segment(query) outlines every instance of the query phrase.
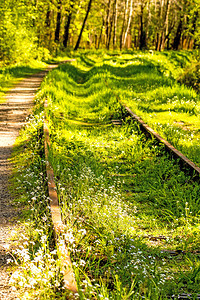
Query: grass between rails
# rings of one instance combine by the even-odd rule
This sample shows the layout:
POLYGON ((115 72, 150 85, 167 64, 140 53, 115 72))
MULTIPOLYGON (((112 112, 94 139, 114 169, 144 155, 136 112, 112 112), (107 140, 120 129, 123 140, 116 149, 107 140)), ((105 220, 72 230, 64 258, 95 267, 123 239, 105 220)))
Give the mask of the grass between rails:
MULTIPOLYGON (((105 85, 105 79, 109 80, 109 73, 101 67, 101 58, 81 55, 78 64, 62 66, 48 76, 37 96, 41 102, 47 97, 50 105, 48 113, 50 117, 52 146, 50 158, 56 175, 58 191, 64 219, 66 223, 66 234, 79 287, 80 299, 168 299, 172 294, 189 293, 199 293, 200 272, 198 251, 199 247, 199 186, 180 170, 176 163, 162 154, 161 149, 143 136, 138 136, 138 128, 128 118, 121 127, 112 127, 110 120, 117 118, 123 118, 123 112, 113 92, 113 84, 105 85)), ((40 234, 36 235, 34 246, 22 250, 29 255, 28 263, 22 267, 23 279, 17 279, 18 283, 27 293, 26 297, 41 299, 56 298, 60 299, 64 298, 58 264, 52 265, 48 263, 52 260, 51 247, 46 250, 49 256, 46 261, 40 240, 48 240, 44 245, 48 245, 49 235, 48 211, 45 210, 46 201, 36 186, 42 186, 44 176, 41 170, 41 152, 37 152, 38 139, 37 126, 42 120, 42 114, 35 115, 25 132, 24 140, 28 139, 26 149, 27 160, 20 171, 21 177, 19 184, 21 192, 26 191, 25 200, 29 199, 34 218, 30 218, 32 225, 29 238, 35 234, 34 226, 39 226, 40 234), (50 269, 55 271, 50 279, 47 274, 50 269), (41 254, 40 259, 43 265, 38 263, 38 250, 41 254), (27 137, 31 132, 33 128, 33 136, 27 137), (32 168, 25 168, 29 163, 32 168), (37 207, 39 203, 44 209, 37 207)))
POLYGON ((49 113, 51 126, 52 154, 50 158, 56 175, 60 202, 63 207, 63 216, 66 221, 73 259, 78 281, 84 292, 79 289, 81 299, 129 299, 139 299, 143 297, 147 299, 164 299, 173 294, 184 292, 199 293, 199 257, 195 253, 199 246, 198 242, 199 214, 199 185, 192 182, 190 176, 186 176, 173 161, 161 154, 161 149, 156 147, 153 142, 146 141, 144 136, 138 136, 137 128, 128 119, 121 128, 114 128, 110 123, 111 119, 122 118, 123 113, 113 92, 112 84, 105 85, 104 79, 109 80, 108 71, 98 66, 91 68, 92 60, 85 57, 82 65, 78 68, 73 66, 62 66, 59 70, 50 74, 39 95, 43 99, 47 97, 50 104, 49 113), (179 250, 177 257, 172 257, 173 253, 165 250, 179 250), (88 59, 90 67, 86 69, 88 59))
MULTIPOLYGON (((193 59, 192 52, 167 52, 150 54, 143 52, 133 52, 121 54, 117 52, 113 54, 105 53, 97 53, 88 52, 78 53, 77 58, 77 63, 68 71, 73 73, 74 68, 78 66, 79 72, 76 79, 78 84, 90 84, 90 76, 96 73, 104 80, 106 85, 110 87, 109 92, 111 97, 117 95, 118 99, 127 105, 149 125, 181 152, 188 157, 198 165, 200 165, 200 148, 199 144, 200 132, 199 130, 200 126, 200 108, 199 95, 191 88, 179 84, 176 79, 179 78, 190 65, 193 59), (84 79, 82 79, 81 75, 84 75, 84 79)), ((78 96, 83 96, 80 87, 78 96)), ((72 83, 72 90, 75 84, 72 83)), ((95 88, 98 89, 98 84, 95 88)))

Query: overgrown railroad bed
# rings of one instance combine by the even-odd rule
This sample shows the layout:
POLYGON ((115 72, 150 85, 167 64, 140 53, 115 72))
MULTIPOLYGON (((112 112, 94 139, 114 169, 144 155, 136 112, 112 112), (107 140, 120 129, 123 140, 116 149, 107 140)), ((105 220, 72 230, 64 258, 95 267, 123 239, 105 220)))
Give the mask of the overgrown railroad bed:
MULTIPOLYGON (((43 100, 47 98, 49 104, 48 113, 50 125, 51 145, 49 160, 53 166, 56 177, 57 187, 63 218, 66 224, 66 235, 79 288, 79 299, 168 299, 173 295, 184 293, 199 294, 200 273, 199 250, 199 205, 200 187, 187 172, 180 170, 179 165, 165 154, 162 148, 139 133, 137 127, 130 118, 125 118, 121 126, 114 126, 111 120, 124 118, 123 112, 113 92, 114 85, 111 81, 110 74, 99 59, 98 65, 94 64, 95 57, 82 56, 78 64, 62 66, 48 75, 38 95, 38 108, 28 130, 30 143, 32 132, 35 137, 32 150, 28 147, 29 158, 32 157, 29 178, 29 185, 36 183, 42 186, 44 177, 42 167, 41 150, 36 151, 38 143, 38 129, 43 119, 41 111, 43 100), (111 82, 105 87, 105 79, 111 82), (31 180, 31 176, 36 178, 31 180)), ((36 283, 26 287, 33 300, 36 289, 41 300, 56 296, 60 299, 65 296, 59 278, 59 267, 55 264, 52 269, 52 256, 48 241, 50 232, 48 228, 49 212, 45 212, 46 197, 32 185, 32 191, 23 183, 26 187, 29 200, 35 213, 35 220, 41 231, 35 234, 36 248, 32 248, 30 264, 37 266, 36 273, 40 271, 37 248, 41 249, 41 264, 44 260, 47 270, 43 264, 44 275, 50 270, 54 272, 50 278, 51 286, 40 285, 40 278, 36 279, 33 266, 30 272, 36 283), (42 213, 37 208, 38 202, 42 208, 42 213), (39 240, 43 241, 42 246, 38 246, 39 240)), ((116 92, 122 95, 125 87, 122 85, 116 92)), ((24 277, 30 274, 26 270, 24 277)), ((22 174, 28 171, 24 168, 22 174)))
POLYGON ((106 54, 103 56, 96 56, 89 53, 82 59, 84 66, 79 66, 79 73, 85 72, 84 80, 87 80, 95 72, 102 74, 102 77, 106 78, 106 82, 119 98, 125 104, 146 123, 156 131, 176 148, 198 165, 200 165, 200 141, 199 129, 200 127, 200 102, 199 95, 192 88, 180 85, 177 81, 184 72, 184 70, 189 68, 192 58, 192 53, 182 51, 178 52, 167 52, 150 54, 142 52, 134 52, 122 55, 116 51, 115 56, 106 54))

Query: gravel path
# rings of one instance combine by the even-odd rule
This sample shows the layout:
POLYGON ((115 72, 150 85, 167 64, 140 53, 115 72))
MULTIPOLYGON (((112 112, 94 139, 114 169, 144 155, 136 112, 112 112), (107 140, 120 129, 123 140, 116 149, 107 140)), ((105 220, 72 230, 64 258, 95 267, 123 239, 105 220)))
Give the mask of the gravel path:
POLYGON ((10 256, 8 249, 12 247, 11 237, 13 232, 17 226, 17 220, 20 212, 16 210, 12 204, 12 198, 9 192, 9 185, 8 180, 10 175, 11 165, 8 159, 10 158, 15 140, 18 135, 20 128, 25 124, 25 120, 29 113, 33 105, 34 95, 39 88, 43 78, 49 70, 56 67, 58 65, 50 65, 47 70, 27 78, 22 81, 13 89, 10 92, 7 96, 7 101, 0 105, 0 300, 18 299, 16 293, 9 285, 9 279, 11 274, 9 270, 9 265, 7 262, 10 256))

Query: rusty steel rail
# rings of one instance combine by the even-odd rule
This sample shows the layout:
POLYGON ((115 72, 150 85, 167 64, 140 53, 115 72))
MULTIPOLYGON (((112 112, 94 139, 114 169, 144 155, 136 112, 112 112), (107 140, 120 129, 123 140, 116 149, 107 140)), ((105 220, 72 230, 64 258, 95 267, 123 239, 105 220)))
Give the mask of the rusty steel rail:
MULTIPOLYGON (((64 286, 67 290, 73 292, 69 299, 78 299, 78 292, 75 277, 73 270, 71 261, 66 245, 65 241, 63 237, 65 226, 62 221, 61 217, 61 213, 58 200, 58 196, 56 191, 56 187, 54 179, 54 174, 53 169, 48 159, 49 150, 50 144, 49 133, 48 122, 45 117, 44 126, 45 150, 46 171, 47 175, 48 183, 48 190, 50 201, 50 206, 53 225, 55 241, 56 241, 59 255, 61 260, 62 266, 61 266, 63 274, 64 286)), ((44 106, 47 108, 47 99, 44 106)))
POLYGON ((165 148, 170 152, 177 158, 181 160, 182 163, 186 166, 190 168, 190 170, 194 172, 198 177, 200 179, 199 174, 200 176, 200 168, 197 166, 190 160, 179 151, 175 148, 168 142, 164 139, 157 133, 151 128, 138 116, 131 111, 132 110, 120 101, 121 104, 133 119, 138 122, 141 127, 143 131, 147 132, 147 133, 155 138, 160 143, 164 144, 165 148))

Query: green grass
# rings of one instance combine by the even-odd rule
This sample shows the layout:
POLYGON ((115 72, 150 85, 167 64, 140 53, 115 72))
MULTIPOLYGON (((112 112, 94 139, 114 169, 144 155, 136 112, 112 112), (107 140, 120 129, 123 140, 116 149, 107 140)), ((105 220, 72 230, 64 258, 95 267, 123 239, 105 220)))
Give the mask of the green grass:
MULTIPOLYGON (((37 264, 38 250, 45 249, 40 240, 47 236, 45 245, 50 243, 51 238, 50 221, 45 222, 42 216, 49 220, 48 206, 45 210, 46 198, 43 193, 37 192, 37 186, 45 185, 40 179, 44 179, 42 144, 38 143, 38 129, 43 119, 41 111, 44 100, 48 100, 49 105, 47 112, 50 126, 51 144, 49 159, 53 165, 63 219, 66 225, 66 241, 70 252, 79 289, 79 299, 168 299, 172 294, 190 293, 194 295, 199 292, 200 275, 199 260, 199 199, 200 191, 199 184, 193 181, 193 176, 186 170, 181 170, 178 164, 167 155, 163 153, 163 149, 152 140, 147 140, 143 134, 139 134, 138 126, 127 116, 118 101, 126 99, 129 104, 134 103, 135 107, 140 110, 133 100, 135 88, 140 96, 151 95, 153 104, 155 95, 165 98, 163 90, 174 96, 178 90, 184 95, 192 93, 196 95, 194 91, 178 85, 173 77, 167 72, 168 62, 171 70, 176 70, 178 76, 189 61, 186 53, 156 54, 157 58, 145 53, 118 53, 114 56, 110 53, 77 52, 75 63, 60 66, 58 70, 49 73, 37 95, 36 102, 40 109, 30 121, 22 137, 21 146, 26 141, 26 148, 20 160, 23 167, 17 171, 19 194, 24 193, 24 202, 28 202, 31 225, 28 236, 28 241, 34 234, 36 244, 32 249, 32 256, 20 274, 25 281, 35 278, 38 272, 42 275, 37 278, 36 283, 27 285, 22 282, 22 290, 27 292, 27 299, 62 299, 66 296, 62 289, 62 278, 56 266, 60 265, 53 260, 54 272, 50 280, 51 285, 43 284, 42 277, 46 278, 52 257, 46 258, 52 250, 51 246, 41 254, 41 266, 37 264), (113 126, 111 119, 123 119, 122 126, 113 126), (33 271, 35 266, 45 272, 33 271), (163 60, 159 66, 159 61, 163 56, 163 60), (36 233, 39 226, 40 234, 36 233), (175 59, 176 66, 172 65, 175 59), (130 86, 134 87, 130 92, 130 86)), ((166 124, 168 130, 178 142, 183 134, 166 124)), ((136 103, 146 104, 144 100, 136 103)), ((146 110, 142 107, 141 112, 146 110)))
MULTIPOLYGON (((116 92, 121 99, 130 83, 134 81, 137 87, 149 78, 159 81, 162 75, 153 64, 144 68, 146 76, 139 76, 139 66, 126 66, 118 67, 98 62, 92 66, 91 58, 85 57, 74 65, 62 66, 59 71, 51 73, 40 93, 41 98, 48 98, 50 106, 48 112, 50 117, 52 148, 51 161, 54 167, 61 204, 63 208, 63 216, 68 226, 68 234, 73 237, 69 246, 80 285, 84 290, 84 294, 79 291, 81 299, 92 298, 125 299, 131 293, 131 299, 139 299, 143 296, 147 299, 163 299, 174 293, 188 292, 198 293, 199 272, 195 262, 197 258, 194 253, 198 249, 199 203, 199 187, 197 183, 193 183, 190 176, 184 174, 176 163, 161 153, 161 149, 155 145, 154 141, 147 141, 143 135, 139 136, 137 127, 128 119, 121 128, 116 128, 111 125, 111 119, 123 118, 123 112, 116 97, 116 92), (164 250, 183 250, 175 257, 171 257, 170 252, 164 250), (192 272, 196 274, 192 280, 185 280, 190 277, 192 272), (157 73, 157 77, 151 76, 152 72, 157 73), (158 236, 164 236, 163 240, 158 236)), ((172 79, 165 78, 161 81, 168 86, 172 79)))
MULTIPOLYGON (((84 88, 90 87, 87 91, 93 97, 100 86, 99 82, 104 81, 103 94, 109 89, 110 97, 116 97, 132 109, 134 113, 138 114, 146 123, 154 129, 174 146, 198 165, 200 164, 199 133, 200 123, 199 114, 200 110, 199 95, 192 89, 178 83, 177 80, 191 64, 193 58, 191 52, 167 52, 150 54, 141 52, 133 52, 122 54, 118 52, 118 56, 113 56, 103 52, 98 55, 90 53, 81 53, 77 55, 77 62, 67 70, 73 74, 75 69, 79 70, 69 80, 70 86, 64 87, 73 96, 75 88, 79 85, 79 89, 76 93, 77 102, 80 96, 84 96, 84 88), (93 76, 93 82, 91 87, 91 76, 93 76)), ((102 105, 98 106, 100 114, 104 115, 104 103, 100 97, 93 105, 100 101, 102 105)), ((61 89, 59 97, 63 98, 61 89)))
POLYGON ((0 103, 5 101, 5 94, 15 85, 21 80, 25 77, 31 75, 40 71, 46 68, 47 64, 43 62, 37 61, 33 61, 25 65, 13 65, 5 67, 1 67, 0 72, 0 103))
POLYGON ((3 61, 0 65, 0 103, 5 101, 5 94, 15 85, 21 80, 25 77, 26 77, 39 72, 47 68, 48 64, 56 63, 60 63, 64 60, 70 59, 70 53, 68 56, 64 55, 49 59, 48 61, 32 60, 31 60, 27 63, 22 63, 14 64, 6 66, 3 65, 3 61))

